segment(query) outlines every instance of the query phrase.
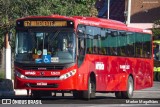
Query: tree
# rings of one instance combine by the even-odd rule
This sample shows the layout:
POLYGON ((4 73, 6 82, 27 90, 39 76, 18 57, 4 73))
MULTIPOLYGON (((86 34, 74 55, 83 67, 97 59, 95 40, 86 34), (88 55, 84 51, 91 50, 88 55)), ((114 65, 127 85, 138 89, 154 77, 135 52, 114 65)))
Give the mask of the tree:
POLYGON ((158 38, 159 40, 160 36, 160 20, 156 20, 154 23, 153 28, 152 32, 153 30, 153 34, 154 38, 158 38))
POLYGON ((2 41, 4 36, 3 35, 8 33, 9 30, 15 26, 15 20, 18 18, 27 16, 32 15, 47 15, 56 14, 70 16, 76 15, 79 16, 97 16, 97 12, 98 13, 94 7, 96 0, 0 0, 0 8, 1 6, 0 15, 0 20, 1 18, 0 25, 0 48, 4 47, 3 46, 3 41, 2 41))

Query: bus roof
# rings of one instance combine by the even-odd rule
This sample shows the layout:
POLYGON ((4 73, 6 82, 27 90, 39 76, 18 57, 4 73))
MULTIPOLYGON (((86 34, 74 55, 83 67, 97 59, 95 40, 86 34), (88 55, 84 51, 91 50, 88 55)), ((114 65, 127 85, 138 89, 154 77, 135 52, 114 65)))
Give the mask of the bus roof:
POLYGON ((41 18, 46 19, 63 19, 70 20, 68 19, 73 20, 73 18, 65 16, 63 16, 55 14, 56 15, 43 16, 29 16, 17 19, 18 20, 25 20, 38 19, 43 19, 41 18))
POLYGON ((99 18, 95 17, 87 17, 77 16, 73 16, 73 18, 75 18, 79 20, 79 22, 87 25, 92 25, 102 27, 109 28, 113 29, 124 30, 132 32, 138 32, 143 33, 152 34, 151 30, 148 30, 136 28, 127 27, 127 25, 119 21, 108 19, 99 18))
POLYGON ((137 28, 135 28, 127 27, 126 24, 122 23, 122 22, 109 19, 106 19, 94 17, 89 17, 77 16, 67 17, 69 16, 54 15, 50 15, 48 16, 30 16, 18 19, 19 20, 24 20, 39 19, 45 18, 48 19, 59 19, 70 20, 75 21, 75 22, 77 25, 80 24, 90 25, 95 26, 107 28, 112 29, 123 30, 133 32, 137 32, 151 34, 153 33, 149 30, 145 30, 137 28))

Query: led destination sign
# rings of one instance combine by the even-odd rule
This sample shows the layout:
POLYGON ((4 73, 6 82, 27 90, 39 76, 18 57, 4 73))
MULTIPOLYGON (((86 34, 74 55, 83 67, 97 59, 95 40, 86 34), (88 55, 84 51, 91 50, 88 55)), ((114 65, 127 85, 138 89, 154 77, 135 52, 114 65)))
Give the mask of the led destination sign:
POLYGON ((27 27, 37 27, 46 26, 50 27, 55 26, 60 27, 67 26, 67 21, 24 21, 24 26, 27 27))

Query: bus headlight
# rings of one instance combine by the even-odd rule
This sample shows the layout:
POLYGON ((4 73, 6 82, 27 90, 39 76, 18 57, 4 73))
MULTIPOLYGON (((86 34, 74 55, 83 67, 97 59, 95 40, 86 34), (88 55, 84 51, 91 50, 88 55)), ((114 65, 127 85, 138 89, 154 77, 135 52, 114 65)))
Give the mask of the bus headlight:
POLYGON ((76 69, 73 70, 67 73, 62 75, 59 77, 61 81, 62 80, 66 79, 76 74, 76 69))
POLYGON ((15 71, 15 76, 16 76, 22 79, 26 79, 27 77, 19 72, 17 71, 15 71))

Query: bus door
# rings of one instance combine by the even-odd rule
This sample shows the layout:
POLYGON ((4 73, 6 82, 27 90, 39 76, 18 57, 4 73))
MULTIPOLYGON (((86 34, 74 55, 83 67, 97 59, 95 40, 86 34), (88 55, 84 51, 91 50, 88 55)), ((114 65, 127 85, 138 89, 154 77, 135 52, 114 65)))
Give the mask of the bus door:
POLYGON ((78 80, 79 86, 78 84, 79 88, 77 89, 82 90, 87 89, 87 85, 88 81, 87 83, 88 69, 88 64, 86 62, 88 61, 85 61, 86 49, 86 45, 85 30, 85 26, 83 25, 78 25, 77 32, 78 37, 77 42, 77 50, 78 48, 77 53, 78 53, 77 56, 78 72, 79 73, 78 80))

